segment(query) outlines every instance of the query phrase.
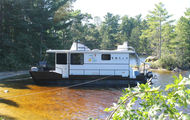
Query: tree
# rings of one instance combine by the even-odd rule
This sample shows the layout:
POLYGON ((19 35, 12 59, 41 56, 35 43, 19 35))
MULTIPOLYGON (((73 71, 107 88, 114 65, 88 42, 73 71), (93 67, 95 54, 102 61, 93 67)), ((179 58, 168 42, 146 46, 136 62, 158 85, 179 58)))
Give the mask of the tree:
POLYGON ((190 8, 188 8, 185 13, 185 16, 181 17, 179 21, 177 22, 176 31, 177 36, 176 37, 174 41, 172 41, 172 45, 175 52, 178 57, 180 64, 181 67, 185 68, 189 68, 190 66, 190 8))
POLYGON ((170 23, 174 21, 169 21, 169 19, 171 16, 172 15, 168 15, 168 13, 166 9, 164 8, 164 4, 160 3, 155 5, 155 9, 152 11, 147 15, 147 19, 148 29, 143 31, 143 33, 141 37, 143 39, 148 39, 151 43, 151 49, 155 52, 157 56, 161 57, 162 49, 162 44, 164 37, 163 39, 163 34, 162 34, 164 31, 163 26, 170 24, 170 23))
POLYGON ((86 39, 85 44, 86 45, 91 49, 100 49, 101 40, 100 35, 100 34, 97 27, 93 24, 87 24, 85 28, 85 41, 86 39))
POLYGON ((121 34, 121 38, 122 42, 127 41, 128 41, 129 44, 133 44, 132 41, 130 41, 131 34, 134 27, 135 27, 135 22, 134 24, 135 19, 131 17, 129 18, 128 16, 124 16, 124 18, 123 16, 121 20, 122 20, 120 27, 121 34))
MULTIPOLYGON (((43 53, 46 49, 51 48, 59 47, 61 39, 59 31, 67 28, 68 24, 67 23, 70 19, 69 12, 65 12, 59 20, 55 19, 55 14, 61 14, 58 12, 62 8, 68 8, 68 0, 15 0, 2 0, 0 3, 0 28, 1 26, 0 33, 0 48, 1 46, 0 53, 0 63, 1 69, 11 69, 27 67, 43 59, 43 53)), ((69 0, 70 4, 73 2, 69 0)))
POLYGON ((120 17, 117 15, 114 16, 113 14, 109 13, 107 13, 106 17, 105 15, 105 20, 102 24, 101 26, 100 33, 102 39, 101 48, 104 49, 112 49, 116 48, 116 46, 119 40, 118 32, 119 24, 120 17))
POLYGON ((142 54, 144 53, 148 54, 148 44, 146 40, 144 39, 140 39, 140 37, 142 34, 142 30, 143 30, 147 29, 146 20, 142 20, 141 15, 138 15, 133 18, 134 17, 130 17, 130 18, 127 16, 122 17, 121 22, 119 29, 119 35, 121 40, 118 42, 124 43, 122 42, 127 41, 129 45, 134 47, 137 52, 142 54))

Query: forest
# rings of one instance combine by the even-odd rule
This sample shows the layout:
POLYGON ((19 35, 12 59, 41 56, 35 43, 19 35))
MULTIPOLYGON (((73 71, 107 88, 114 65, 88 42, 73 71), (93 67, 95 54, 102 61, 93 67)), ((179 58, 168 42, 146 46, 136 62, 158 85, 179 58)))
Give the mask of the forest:
POLYGON ((130 18, 128 15, 123 16, 115 15, 111 13, 107 13, 104 17, 104 21, 99 18, 101 17, 93 17, 87 13, 83 13, 79 10, 74 10, 72 5, 75 0, 1 0, 0 3, 0 71, 17 70, 30 69, 31 66, 36 65, 39 61, 43 60, 47 49, 69 49, 73 41, 78 41, 78 40, 86 45, 91 49, 115 49, 117 45, 127 41, 129 45, 134 47, 139 55, 153 55, 158 57, 159 59, 158 63, 153 65, 155 68, 160 67, 172 70, 176 67, 183 69, 190 69, 190 8, 187 8, 185 14, 177 20, 172 20, 172 15, 168 13, 163 3, 159 3, 154 6, 154 9, 147 14, 146 18, 142 18, 140 14, 130 18))

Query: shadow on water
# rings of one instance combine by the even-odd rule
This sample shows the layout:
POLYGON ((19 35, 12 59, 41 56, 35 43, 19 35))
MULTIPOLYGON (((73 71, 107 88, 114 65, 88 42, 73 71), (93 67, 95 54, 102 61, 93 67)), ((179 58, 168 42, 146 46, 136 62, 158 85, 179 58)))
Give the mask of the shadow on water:
POLYGON ((79 83, 75 84, 69 84, 65 85, 64 83, 59 83, 55 84, 56 83, 52 84, 41 84, 37 86, 46 87, 58 87, 63 88, 61 87, 65 88, 72 89, 80 90, 78 89, 85 90, 110 90, 114 89, 117 90, 121 90, 125 88, 131 87, 135 87, 137 85, 123 85, 125 86, 121 85, 103 85, 105 84, 99 85, 90 84, 80 85, 76 85, 79 83))
POLYGON ((3 103, 11 106, 18 107, 20 106, 15 102, 11 100, 5 99, 0 97, 0 103, 3 103))
POLYGON ((15 120, 17 119, 6 115, 1 115, 0 113, 0 119, 5 120, 15 120))
POLYGON ((131 87, 135 87, 138 85, 132 85, 118 86, 108 86, 110 85, 106 86, 102 86, 104 85, 98 86, 90 86, 86 85, 84 86, 85 85, 81 86, 67 87, 70 89, 74 89, 78 90, 76 89, 89 90, 120 90, 131 87))

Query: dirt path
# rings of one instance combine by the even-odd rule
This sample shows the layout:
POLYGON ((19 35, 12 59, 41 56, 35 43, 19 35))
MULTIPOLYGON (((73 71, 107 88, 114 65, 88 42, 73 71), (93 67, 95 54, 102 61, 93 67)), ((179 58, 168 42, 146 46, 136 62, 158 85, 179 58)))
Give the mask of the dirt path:
POLYGON ((11 77, 24 74, 28 74, 30 72, 27 70, 23 71, 19 71, 13 72, 0 72, 0 80, 3 79, 10 77, 11 77))

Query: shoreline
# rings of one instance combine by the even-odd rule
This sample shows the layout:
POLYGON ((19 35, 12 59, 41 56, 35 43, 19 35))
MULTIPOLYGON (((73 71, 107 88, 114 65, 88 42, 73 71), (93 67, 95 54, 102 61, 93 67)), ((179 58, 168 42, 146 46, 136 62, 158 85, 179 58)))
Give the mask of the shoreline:
POLYGON ((155 72, 164 73, 162 72, 167 73, 179 73, 186 72, 190 71, 190 69, 186 70, 181 70, 180 68, 180 71, 167 70, 167 69, 162 68, 154 69, 150 68, 147 70, 153 71, 151 72, 155 72))
POLYGON ((17 76, 18 75, 29 74, 29 70, 24 70, 20 71, 14 71, 8 72, 10 71, 4 72, 0 72, 0 80, 11 77, 17 76))
POLYGON ((174 72, 163 68, 161 68, 155 69, 151 68, 149 70, 153 71, 154 72, 169 72, 167 73, 174 72))

